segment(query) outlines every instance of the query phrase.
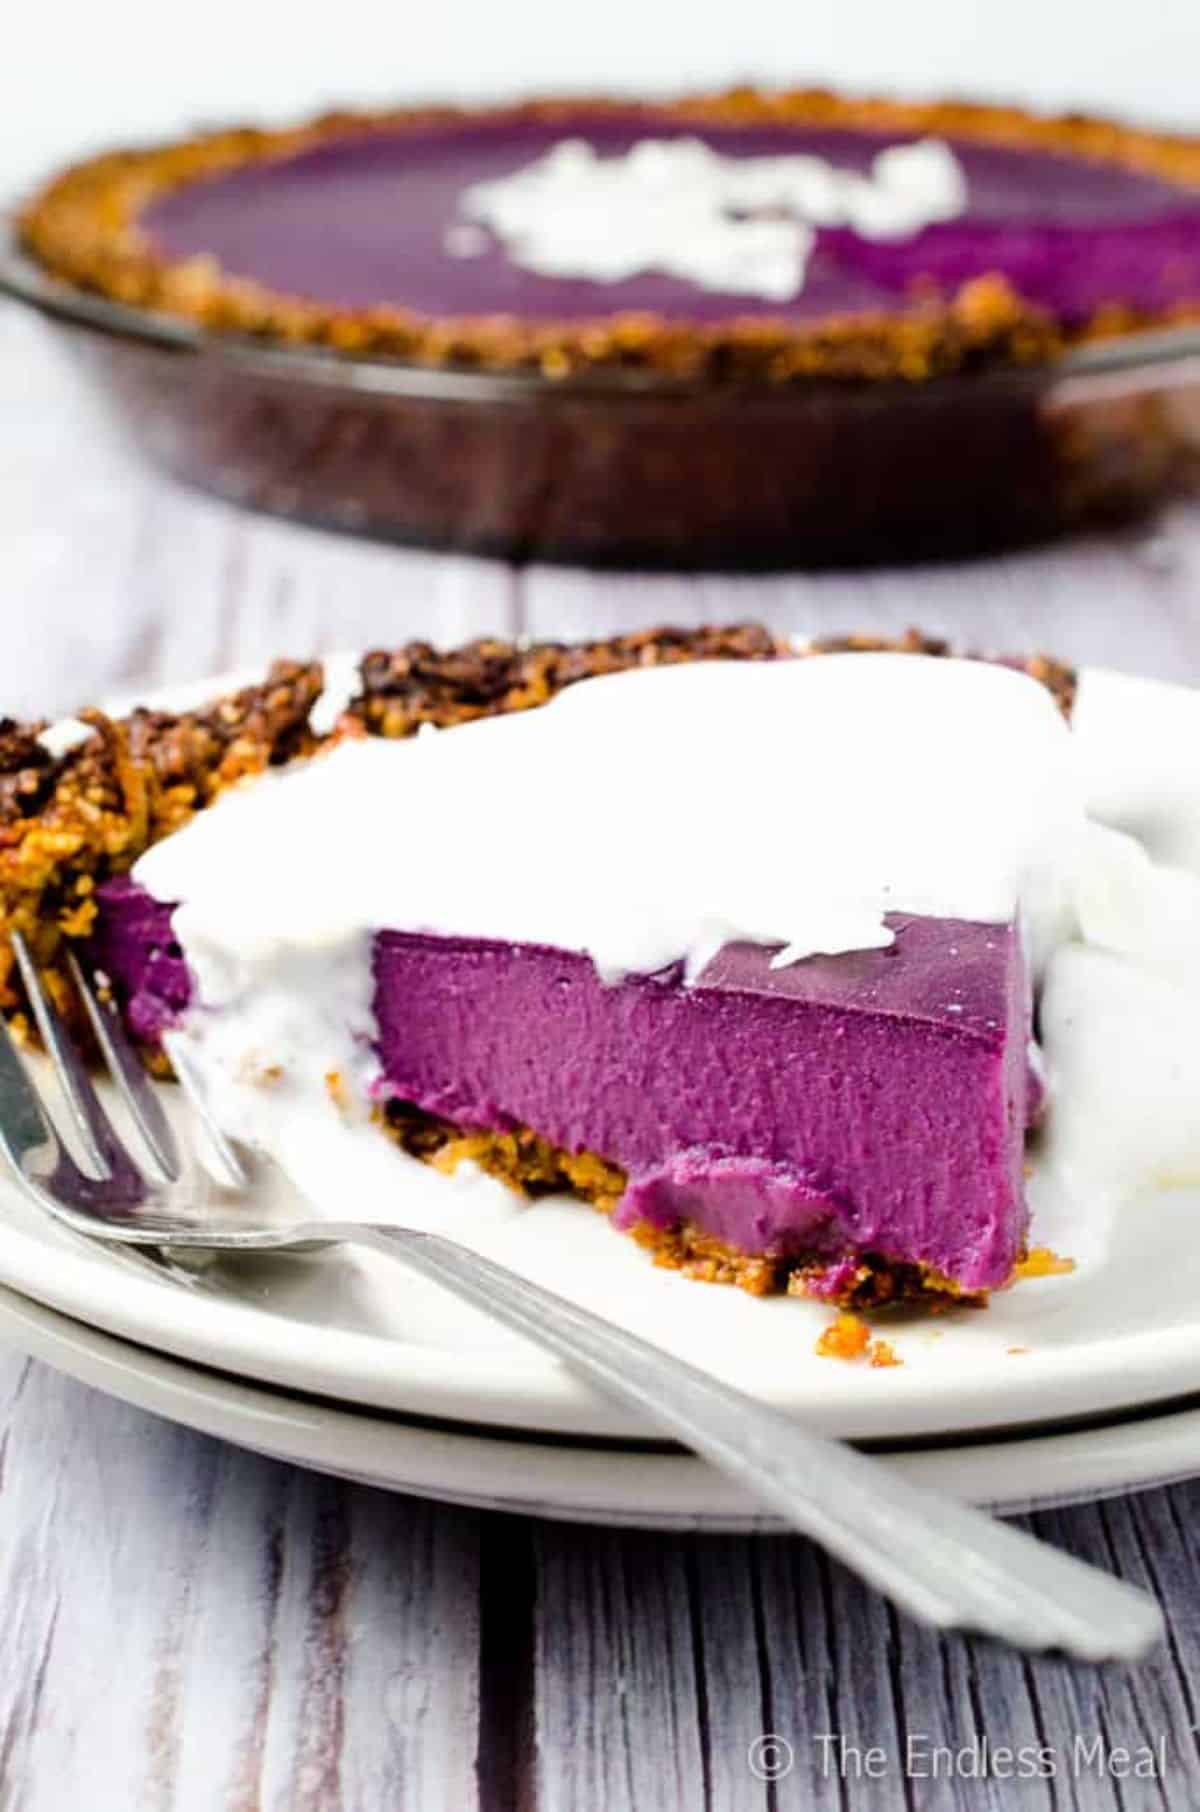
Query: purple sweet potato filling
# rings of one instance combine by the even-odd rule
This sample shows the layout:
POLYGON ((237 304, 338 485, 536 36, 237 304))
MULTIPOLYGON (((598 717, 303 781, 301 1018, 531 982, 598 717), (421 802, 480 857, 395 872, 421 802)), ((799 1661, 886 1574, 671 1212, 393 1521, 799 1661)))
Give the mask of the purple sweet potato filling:
MULTIPOLYGON (((729 944, 687 989, 676 971, 605 986, 586 957, 542 947, 380 931, 373 943, 378 1050, 389 1092, 462 1126, 502 1130, 525 1125, 567 1151, 592 1151, 627 1171, 629 1183, 615 1216, 618 1225, 691 1223, 742 1251, 838 1258, 862 1251, 931 1267, 971 1290, 1003 1283, 1024 1242, 1023 1139, 1038 1102, 1026 1059, 1031 1014, 1020 940, 1012 927, 897 916, 894 946, 771 969, 769 949, 729 944)), ((102 885, 94 957, 109 974, 133 1031, 153 1041, 187 1003, 189 976, 171 937, 170 910, 122 879, 102 885)))
POLYGON ((100 909, 88 952, 95 965, 112 983, 127 1027, 141 1041, 155 1046, 189 1003, 192 980, 171 927, 172 908, 159 903, 126 876, 103 882, 96 891, 100 909))
POLYGON ((623 152, 640 137, 698 136, 730 155, 809 153, 860 171, 898 135, 820 127, 705 126, 580 115, 555 123, 501 119, 411 133, 379 131, 321 146, 294 157, 254 164, 162 194, 148 205, 141 222, 160 252, 174 260, 209 253, 228 275, 255 280, 276 291, 352 310, 390 302, 431 316, 509 313, 528 319, 569 321, 628 309, 699 321, 766 313, 801 320, 884 307, 908 295, 915 280, 934 279, 949 293, 970 277, 998 272, 1023 296, 1068 322, 1082 320, 1110 300, 1154 311, 1200 294, 1200 194, 1144 172, 1034 148, 953 140, 970 188, 967 214, 905 240, 875 243, 847 230, 821 231, 802 292, 788 303, 706 292, 678 279, 648 271, 614 285, 536 275, 517 266, 497 245, 469 260, 448 255, 443 241, 465 187, 521 168, 565 136, 584 136, 605 156, 623 152))

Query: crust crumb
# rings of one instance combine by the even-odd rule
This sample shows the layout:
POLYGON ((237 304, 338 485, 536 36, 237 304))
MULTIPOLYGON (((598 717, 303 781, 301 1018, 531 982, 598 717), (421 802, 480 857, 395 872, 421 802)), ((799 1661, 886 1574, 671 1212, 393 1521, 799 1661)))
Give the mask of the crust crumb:
POLYGON ((879 1337, 872 1338, 867 1322, 851 1310, 841 1309, 819 1336, 814 1349, 818 1356, 853 1362, 864 1360, 873 1368, 891 1368, 903 1364, 891 1342, 879 1337))
POLYGON ((1076 1263, 1072 1258, 1060 1256, 1046 1246, 1031 1247, 1014 1268, 1012 1281, 1042 1277, 1068 1275, 1076 1269, 1076 1263))
POLYGON ((822 1332, 814 1347, 818 1356, 844 1360, 856 1360, 866 1356, 871 1343, 869 1330, 866 1323, 852 1311, 842 1310, 822 1332))

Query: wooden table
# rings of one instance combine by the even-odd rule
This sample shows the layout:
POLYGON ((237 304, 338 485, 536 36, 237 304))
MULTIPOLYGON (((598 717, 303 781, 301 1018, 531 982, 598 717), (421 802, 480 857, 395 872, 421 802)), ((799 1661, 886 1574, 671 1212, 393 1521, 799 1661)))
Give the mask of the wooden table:
MULTIPOLYGON (((1042 1534, 1156 1589, 1170 1615, 1170 1644, 1138 1671, 1090 1671, 916 1630, 801 1540, 666 1537, 523 1522, 394 1497, 291 1469, 170 1426, 0 1349, 0 1807, 19 1812, 729 1812, 830 1808, 1193 1807, 1200 1805, 1200 1488, 1194 1485, 1031 1520, 1042 1534), (974 1746, 1047 1746, 1058 1769, 1054 1779, 971 1779, 969 1754, 933 1778, 932 1745, 974 1746), (1155 1744, 1166 1765, 1159 1781, 1102 1778, 1088 1758, 1098 1737, 1106 1753, 1155 1744), (752 1749, 769 1732, 791 1748, 752 1749)), ((245 515, 169 486, 128 462, 42 332, 12 309, 0 310, 0 583, 6 616, 0 709, 31 714, 65 709, 107 690, 253 665, 273 655, 428 637, 448 643, 482 632, 560 635, 761 615, 785 630, 896 629, 912 622, 993 648, 1048 647, 1068 657, 1200 681, 1200 510, 1178 509, 1151 531, 967 567, 880 575, 764 578, 602 577, 365 546, 245 515)))

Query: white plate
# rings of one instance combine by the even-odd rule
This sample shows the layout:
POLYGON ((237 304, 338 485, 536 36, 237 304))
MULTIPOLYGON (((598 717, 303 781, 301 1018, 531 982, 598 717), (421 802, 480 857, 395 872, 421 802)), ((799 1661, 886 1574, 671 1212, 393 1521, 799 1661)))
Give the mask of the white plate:
MULTIPOLYGON (((1056 1223, 1053 1202, 1034 1199, 1035 1237, 1077 1258, 1073 1275, 1029 1281, 995 1297, 986 1313, 963 1310, 887 1329, 903 1365, 881 1370, 819 1358, 813 1349, 830 1311, 800 1298, 758 1300, 657 1269, 590 1208, 558 1198, 525 1205, 496 1185, 461 1186, 424 1167, 404 1163, 382 1138, 371 1199, 332 1203, 342 1215, 409 1218, 460 1236, 567 1296, 574 1296, 826 1431, 849 1437, 899 1439, 1000 1428, 1149 1404, 1200 1390, 1200 1189, 1163 1190, 1127 1206, 1111 1226, 1056 1223)), ((0 1284, 124 1339, 224 1371, 331 1399, 479 1425, 591 1435, 644 1436, 654 1431, 579 1384, 557 1363, 379 1255, 344 1250, 311 1259, 280 1259, 209 1270, 184 1287, 139 1258, 89 1245, 52 1226, 7 1177, 0 1177, 0 1284)))
MULTIPOLYGON (((515 1438, 451 1427, 433 1427, 253 1385, 124 1342, 0 1289, 0 1334, 34 1356, 116 1398, 266 1455, 388 1489, 474 1507, 598 1524, 745 1532, 770 1531, 782 1526, 719 1474, 688 1454, 607 1445, 515 1438)), ((1008 1512, 1063 1505, 1179 1481, 1200 1470, 1200 1408, 1188 1408, 1072 1432, 887 1453, 885 1463, 931 1488, 1008 1512)))
MULTIPOLYGON (((1028 1281, 994 1298, 986 1312, 964 1310, 887 1329, 904 1364, 881 1370, 819 1358, 813 1349, 830 1311, 797 1298, 758 1299, 659 1270, 590 1207, 556 1199, 525 1205, 495 1185, 494 1212, 480 1225, 478 1192, 458 1189, 434 1171, 395 1162, 382 1140, 379 1160, 393 1182, 391 1206, 418 1221, 437 1223, 565 1294, 587 1302, 821 1428, 855 1438, 897 1438, 973 1430, 1110 1410, 1200 1390, 1200 1251, 1194 1233, 1200 1202, 1193 1193, 1166 1194, 1123 1218, 1107 1250, 1083 1258, 1072 1276, 1028 1281)), ((79 1240, 50 1223, 9 1178, 0 1176, 0 1283, 105 1331, 222 1370, 347 1402, 465 1422, 587 1434, 646 1436, 651 1430, 582 1386, 554 1361, 382 1256, 347 1248, 306 1259, 270 1258, 168 1275, 141 1257, 79 1240)))

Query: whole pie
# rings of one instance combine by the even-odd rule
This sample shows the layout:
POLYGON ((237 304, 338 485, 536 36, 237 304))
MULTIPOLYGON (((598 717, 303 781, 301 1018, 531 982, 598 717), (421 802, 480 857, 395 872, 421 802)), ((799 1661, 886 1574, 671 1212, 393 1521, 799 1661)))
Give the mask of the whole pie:
POLYGON ((19 231, 35 258, 67 281, 123 302, 182 315, 210 329, 433 363, 538 370, 556 379, 580 371, 627 369, 711 377, 912 379, 999 362, 1042 362, 1073 341, 1195 318, 1200 310, 1200 142, 1081 118, 1043 119, 1010 108, 852 100, 818 92, 736 92, 669 103, 563 100, 470 111, 422 109, 331 116, 294 129, 224 131, 177 144, 98 157, 61 174, 23 212, 19 231))

